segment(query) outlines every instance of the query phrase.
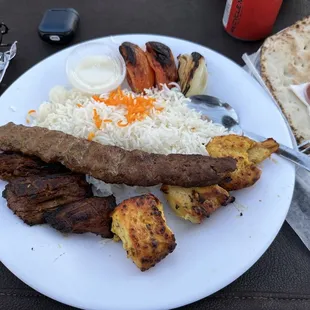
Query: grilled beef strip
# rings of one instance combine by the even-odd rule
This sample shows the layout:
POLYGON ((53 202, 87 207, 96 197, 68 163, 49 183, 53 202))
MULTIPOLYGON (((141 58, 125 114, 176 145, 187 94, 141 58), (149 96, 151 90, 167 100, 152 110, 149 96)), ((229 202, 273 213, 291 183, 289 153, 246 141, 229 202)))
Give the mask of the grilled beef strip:
POLYGON ((23 177, 12 180, 5 188, 2 195, 7 201, 7 206, 28 225, 40 224, 44 223, 44 219, 43 215, 45 211, 54 209, 60 205, 80 200, 86 197, 92 196, 91 185, 86 182, 84 175, 69 173, 69 174, 23 177))
POLYGON ((79 201, 60 206, 54 210, 45 212, 44 217, 45 221, 54 228, 64 233, 84 233, 91 232, 100 235, 105 238, 112 238, 113 236, 111 229, 112 219, 110 216, 111 211, 113 211, 116 206, 115 198, 113 195, 108 197, 96 197, 86 198, 79 201))
POLYGON ((0 127, 0 149, 4 151, 10 151, 21 152, 27 155, 33 155, 38 157, 45 162, 60 162, 72 171, 79 173, 88 174, 107 183, 112 183, 143 186, 151 186, 163 183, 166 184, 187 187, 193 187, 206 186, 216 184, 228 179, 229 173, 236 169, 236 160, 230 157, 224 158, 213 158, 208 156, 198 155, 187 155, 175 154, 165 155, 148 153, 136 150, 132 151, 128 151, 116 146, 108 146, 69 135, 62 132, 39 127, 28 127, 11 123, 0 127))
POLYGON ((18 177, 25 177, 33 175, 37 175, 56 174, 70 172, 66 167, 59 163, 46 163, 36 157, 28 156, 18 153, 5 152, 0 154, 0 179, 8 181, 18 177))

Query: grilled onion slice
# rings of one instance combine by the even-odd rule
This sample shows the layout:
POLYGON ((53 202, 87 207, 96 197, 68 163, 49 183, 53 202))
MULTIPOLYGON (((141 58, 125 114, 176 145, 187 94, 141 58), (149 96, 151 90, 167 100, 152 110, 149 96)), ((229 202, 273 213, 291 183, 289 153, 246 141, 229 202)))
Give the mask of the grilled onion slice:
POLYGON ((181 89, 182 93, 187 97, 202 94, 206 88, 208 75, 205 60, 203 56, 197 52, 192 52, 194 53, 179 55, 178 57, 179 63, 178 68, 179 82, 181 89))

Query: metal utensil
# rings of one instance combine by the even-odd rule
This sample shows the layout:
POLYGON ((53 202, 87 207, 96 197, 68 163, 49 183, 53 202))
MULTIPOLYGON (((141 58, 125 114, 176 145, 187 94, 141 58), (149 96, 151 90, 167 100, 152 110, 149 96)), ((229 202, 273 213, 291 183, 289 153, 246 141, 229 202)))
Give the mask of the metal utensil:
MULTIPOLYGON (((219 123, 225 127, 229 130, 237 134, 243 134, 248 137, 257 141, 262 141, 266 140, 266 138, 251 132, 243 130, 240 126, 239 122, 239 118, 235 110, 227 103, 223 102, 218 98, 206 95, 198 95, 190 97, 191 101, 188 104, 189 107, 199 112, 208 119, 212 120, 215 123, 219 123)), ((306 155, 310 148, 310 144, 308 140, 299 146, 300 152, 281 144, 279 146, 278 154, 290 161, 303 168, 310 171, 310 158, 306 155)))
POLYGON ((3 36, 8 33, 9 29, 3 22, 0 22, 0 47, 10 47, 11 45, 12 44, 8 44, 2 43, 3 36))

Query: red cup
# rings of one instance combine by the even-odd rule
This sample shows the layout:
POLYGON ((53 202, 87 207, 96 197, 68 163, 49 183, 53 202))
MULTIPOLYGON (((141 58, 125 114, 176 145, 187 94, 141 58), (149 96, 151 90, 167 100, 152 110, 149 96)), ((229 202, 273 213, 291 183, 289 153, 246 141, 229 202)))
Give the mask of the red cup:
POLYGON ((238 39, 251 41, 263 39, 270 35, 282 4, 283 0, 227 0, 223 20, 224 27, 229 34, 238 39))

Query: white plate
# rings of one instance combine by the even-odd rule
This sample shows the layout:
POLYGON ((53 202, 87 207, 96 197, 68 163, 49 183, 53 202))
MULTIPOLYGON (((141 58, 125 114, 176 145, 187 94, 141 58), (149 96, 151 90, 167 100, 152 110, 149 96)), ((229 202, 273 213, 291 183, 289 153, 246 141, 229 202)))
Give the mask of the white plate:
MULTIPOLYGON (((128 258, 120 243, 107 242, 92 234, 64 236, 46 225, 29 227, 21 222, 7 207, 4 198, 0 202, 0 259, 19 278, 38 291, 61 302, 82 308, 93 309, 124 309, 128 310, 173 308, 187 304, 207 296, 229 284, 251 267, 266 250, 277 234, 284 221, 290 205, 294 186, 295 171, 293 166, 281 158, 275 156, 262 164, 263 174, 255 186, 236 193, 236 203, 222 208, 200 225, 194 225, 179 219, 165 206, 168 223, 175 233, 178 245, 175 251, 154 268, 142 274, 128 258)), ((197 51, 206 57, 209 74, 208 94, 217 96, 230 103, 240 113, 241 123, 244 128, 267 137, 271 136, 287 146, 292 146, 288 129, 277 108, 255 80, 234 63, 214 51, 193 43, 173 38, 147 35, 125 35, 114 37, 115 42, 130 41, 141 45, 148 41, 159 41, 169 45, 176 56, 180 53, 197 51)), ((38 107, 41 102, 47 99, 49 90, 55 85, 67 84, 65 73, 65 60, 72 47, 50 57, 35 66, 18 79, 3 95, 0 100, 1 111, 0 125, 11 121, 24 124, 27 110, 38 107), (11 107, 17 108, 15 113, 11 107)), ((1 182, 0 187, 2 191, 5 183, 1 182)), ((99 39, 110 42, 111 38, 99 39)))

